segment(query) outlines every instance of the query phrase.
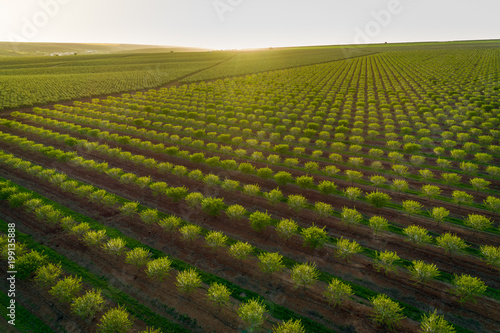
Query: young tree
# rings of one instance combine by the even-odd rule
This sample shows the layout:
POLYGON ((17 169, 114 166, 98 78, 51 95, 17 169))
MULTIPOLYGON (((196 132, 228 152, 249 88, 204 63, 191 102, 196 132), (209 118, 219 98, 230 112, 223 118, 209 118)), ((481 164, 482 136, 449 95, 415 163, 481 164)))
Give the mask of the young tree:
POLYGON ((488 208, 490 210, 494 213, 496 214, 496 213, 500 212, 500 198, 497 198, 492 196, 488 196, 486 200, 484 200, 484 203, 488 208))
POLYGON ((304 196, 300 195, 289 195, 287 199, 287 202, 288 206, 296 212, 302 211, 301 210, 305 207, 307 203, 307 199, 304 196))
POLYGON ((449 254, 451 260, 451 256, 455 253, 463 252, 464 250, 467 246, 465 242, 459 237, 455 235, 448 233, 446 233, 436 238, 436 240, 437 246, 443 248, 445 251, 445 253, 449 254))
POLYGON ((262 232, 268 225, 270 225, 272 219, 270 215, 266 212, 264 212, 256 211, 250 215, 249 218, 250 224, 254 230, 258 232, 262 232))
POLYGON ((347 187, 343 192, 346 197, 351 201, 353 201, 357 199, 362 193, 361 189, 360 189, 356 187, 347 187))
POLYGON ((212 216, 217 216, 224 207, 224 199, 220 198, 207 197, 201 200, 201 206, 203 211, 212 216))
POLYGON ((137 267, 143 266, 147 264, 149 257, 151 254, 149 250, 140 247, 136 247, 126 253, 126 257, 125 262, 136 266, 137 267))
POLYGON ((294 282, 294 287, 297 288, 301 287, 305 290, 308 285, 313 285, 316 281, 320 273, 317 271, 315 263, 306 263, 304 264, 297 264, 292 268, 291 273, 291 277, 294 282))
POLYGON ((431 179, 434 178, 434 173, 431 171, 427 169, 420 169, 419 172, 419 174, 422 179, 422 180, 426 181, 431 179))
POLYGON ((159 226, 166 231, 170 233, 171 233, 178 228, 182 223, 182 219, 177 216, 171 215, 165 218, 164 218, 158 222, 159 226))
POLYGON ((411 200, 407 200, 402 202, 403 210, 407 212, 409 218, 413 215, 420 213, 422 206, 419 202, 411 200))
POLYGON ((79 293, 82 287, 81 278, 82 277, 68 276, 63 279, 58 281, 48 292, 62 303, 70 303, 75 296, 79 293))
POLYGON ((186 204, 187 203, 190 207, 194 208, 199 205, 200 205, 204 198, 203 194, 202 194, 198 192, 193 192, 189 194, 185 197, 186 204))
POLYGON ((277 326, 273 327, 273 333, 306 333, 306 332, 301 322, 302 321, 298 319, 296 320, 290 319, 281 323, 277 326))
POLYGON ((178 272, 176 279, 176 285, 179 291, 180 292, 185 294, 189 297, 192 292, 197 288, 201 287, 202 283, 201 278, 198 272, 192 268, 190 269, 178 272))
POLYGON ((133 326, 133 322, 129 317, 129 315, 125 308, 118 306, 120 307, 110 309, 103 315, 98 326, 98 332, 102 333, 125 332, 129 332, 133 326))
POLYGON ((324 180, 326 181, 321 181, 318 186, 318 190, 322 193, 327 195, 330 194, 334 193, 337 187, 337 186, 334 182, 324 180))
POLYGON ((375 207, 377 208, 381 208, 385 206, 389 203, 390 203, 392 198, 386 193, 382 192, 380 192, 377 190, 366 195, 366 197, 367 201, 375 207))
POLYGON ((362 251, 362 249, 360 245, 355 241, 350 241, 347 239, 342 238, 337 241, 336 247, 336 256, 344 260, 349 261, 349 258, 353 255, 362 251))
POLYGON ((108 242, 102 245, 103 250, 108 253, 115 255, 120 255, 124 253, 126 244, 125 240, 121 238, 113 238, 109 240, 108 241, 108 242))
POLYGON ((327 217, 331 215, 333 211, 333 209, 331 205, 326 203, 320 202, 316 202, 314 207, 316 212, 318 213, 321 218, 327 217))
POLYGON ((436 225, 443 222, 444 218, 446 218, 449 214, 450 212, 443 207, 433 207, 433 208, 430 212, 429 210, 429 215, 436 221, 436 225))
POLYGON ((56 280, 60 277, 63 271, 60 264, 47 263, 49 264, 40 267, 36 270, 34 279, 36 283, 44 288, 46 288, 54 284, 56 280))
POLYGON ((327 299, 329 303, 333 308, 339 305, 353 294, 351 286, 335 278, 334 277, 325 290, 324 295, 327 299))
POLYGON ((475 234, 476 231, 481 231, 489 228, 493 225, 492 224, 491 220, 482 215, 474 214, 469 214, 467 218, 465 220, 465 224, 473 228, 475 234))
POLYGON ((192 242, 201 232, 201 227, 200 227, 196 225, 185 225, 179 229, 179 231, 181 235, 182 240, 189 242, 192 242))
POLYGON ((283 186, 293 181, 293 178, 291 174, 287 172, 283 171, 278 171, 274 176, 274 178, 278 184, 279 185, 283 186))
POLYGON ((455 333, 454 327, 447 322, 444 317, 437 314, 437 309, 434 312, 427 315, 423 315, 421 322, 420 328, 420 332, 425 333, 455 333))
POLYGON ((159 220, 158 211, 155 209, 148 209, 143 211, 139 214, 142 221, 147 224, 151 225, 152 224, 156 224, 159 220))
POLYGON ((259 261, 259 267, 261 271, 268 275, 272 274, 272 273, 281 271, 285 266, 282 262, 283 256, 276 252, 276 253, 265 252, 258 255, 259 261))
POLYGON ((326 242, 328 238, 327 233, 324 229, 325 229, 325 227, 321 228, 317 227, 313 224, 312 226, 308 228, 304 228, 301 233, 304 240, 304 244, 306 244, 312 248, 314 249, 323 247, 326 242))
POLYGON ((310 176, 302 175, 304 176, 300 176, 296 177, 295 181, 298 186, 302 188, 310 188, 314 186, 314 178, 310 176))
POLYGON ((392 184, 391 187, 393 189, 398 192, 405 192, 407 191, 409 187, 407 182, 405 180, 399 179, 394 179, 392 184))
POLYGON ((481 189, 481 191, 486 190, 491 183, 491 182, 485 180, 481 178, 473 178, 475 179, 471 179, 470 182, 472 186, 476 191, 478 193, 481 189))
POLYGON ((415 246, 430 242, 432 238, 428 233, 427 229, 424 228, 416 225, 411 225, 404 229, 403 228, 403 233, 407 236, 409 241, 411 242, 413 246, 415 246))
POLYGON ((484 245, 480 247, 480 251, 484 258, 484 259, 488 264, 493 266, 497 268, 497 269, 500 268, 500 247, 497 246, 497 247, 489 245, 484 245))
POLYGON ((346 224, 349 230, 351 225, 356 225, 362 222, 362 215, 356 209, 352 209, 345 207, 342 210, 341 214, 341 218, 342 222, 346 224))
POLYGON ((290 238, 294 235, 297 234, 298 226, 296 222, 290 219, 283 219, 277 224, 276 229, 276 231, 280 238, 282 238, 286 240, 290 238))
POLYGON ((160 258, 154 259, 148 262, 147 261, 147 265, 146 272, 148 276, 155 279, 159 281, 161 281, 170 274, 172 261, 166 257, 162 257, 160 258))
POLYGON ((375 187, 380 187, 386 183, 387 181, 388 180, 384 177, 379 175, 375 175, 370 177, 370 180, 375 187))
POLYGON ((401 314, 402 308, 399 304, 393 301, 384 294, 379 294, 371 299, 373 307, 374 314, 373 315, 373 320, 392 329, 397 326, 399 321, 405 317, 401 314))
POLYGON ((469 205, 473 203, 473 196, 463 191, 460 191, 456 190, 458 191, 453 191, 452 194, 453 201, 458 205, 460 209, 461 205, 467 204, 469 205))
POLYGON ((401 260, 400 259, 396 252, 392 252, 387 250, 383 252, 376 251, 376 256, 374 264, 374 268, 378 271, 383 270, 387 276, 389 272, 396 272, 397 268, 394 264, 397 260, 401 260))
POLYGON ((283 197, 283 195, 279 188, 277 188, 268 192, 264 192, 264 197, 272 204, 270 205, 274 205, 280 201, 283 197))
POLYGON ((130 216, 136 213, 139 205, 137 202, 130 202, 123 204, 119 209, 122 215, 123 214, 125 216, 130 216))
POLYGON ((426 197, 426 198, 430 199, 438 197, 441 193, 441 189, 437 186, 433 185, 424 185, 423 187, 422 185, 421 192, 422 196, 426 197))
POLYGON ((432 264, 426 264, 424 261, 417 260, 412 261, 412 266, 408 267, 409 273, 413 279, 420 283, 424 283, 438 276, 439 276, 439 271, 436 265, 431 263, 432 264))
POLYGON ((230 256, 236 259, 241 261, 245 260, 249 257, 253 250, 252 246, 246 242, 244 243, 240 241, 239 241, 229 246, 228 252, 230 256))
POLYGON ((104 305, 105 301, 101 294, 101 290, 88 290, 86 294, 73 300, 71 307, 71 312, 80 317, 91 319, 95 316, 95 314, 102 310, 104 305))
POLYGON ((252 299, 245 303, 240 304, 238 311, 238 315, 248 328, 250 332, 254 331, 264 323, 266 309, 264 305, 258 300, 252 299))
POLYGON ((363 176, 363 174, 361 172, 353 170, 347 170, 346 169, 345 174, 347 178, 351 183, 351 185, 356 181, 362 178, 363 176))
POLYGON ((217 307, 218 311, 220 311, 222 307, 223 306, 229 303, 231 293, 230 289, 226 286, 222 284, 215 282, 210 285, 210 286, 207 291, 206 296, 208 301, 213 304, 217 307))
POLYGON ((476 277, 473 277, 469 275, 463 274, 459 276, 455 274, 452 282, 453 286, 451 292, 460 298, 459 302, 462 303, 472 300, 474 303, 476 297, 483 294, 487 288, 483 281, 476 277))
POLYGON ((374 216, 369 219, 369 225, 375 237, 380 232, 389 229, 389 225, 388 220, 380 216, 374 216))
POLYGON ((205 240, 208 247, 215 251, 218 249, 216 248, 222 248, 226 246, 226 243, 228 239, 222 232, 211 230, 213 231, 209 231, 205 237, 205 240))

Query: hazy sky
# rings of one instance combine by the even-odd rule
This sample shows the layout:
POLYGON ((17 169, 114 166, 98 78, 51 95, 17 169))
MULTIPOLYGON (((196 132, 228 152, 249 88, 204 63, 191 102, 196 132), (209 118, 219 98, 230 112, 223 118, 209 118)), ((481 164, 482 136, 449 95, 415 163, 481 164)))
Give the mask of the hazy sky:
POLYGON ((127 43, 188 46, 211 48, 233 48, 333 44, 345 44, 375 42, 426 41, 477 39, 500 39, 500 0, 290 0, 66 0, 0 0, 0 41, 7 41, 127 43))

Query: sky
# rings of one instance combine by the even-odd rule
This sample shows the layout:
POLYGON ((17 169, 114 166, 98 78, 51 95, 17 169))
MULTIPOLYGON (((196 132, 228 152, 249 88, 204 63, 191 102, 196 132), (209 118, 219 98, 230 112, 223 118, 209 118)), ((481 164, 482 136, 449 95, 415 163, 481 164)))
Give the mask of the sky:
POLYGON ((500 1, 494 0, 173 0, 0 0, 0 41, 106 43, 116 43, 185 46, 215 49, 232 49, 289 46, 346 44, 487 39, 500 39, 500 24, 498 18, 500 11, 500 1))

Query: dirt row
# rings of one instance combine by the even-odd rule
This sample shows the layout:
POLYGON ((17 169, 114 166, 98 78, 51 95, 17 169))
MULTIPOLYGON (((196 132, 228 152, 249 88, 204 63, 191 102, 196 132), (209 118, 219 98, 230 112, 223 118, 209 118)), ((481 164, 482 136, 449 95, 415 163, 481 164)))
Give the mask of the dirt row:
MULTIPOLYGON (((259 236, 254 233, 247 225, 232 225, 231 223, 230 227, 236 228, 228 234, 239 234, 240 238, 242 230, 246 229, 246 234, 241 238, 248 241, 250 237, 255 238, 256 236, 256 242, 263 243, 261 238, 259 242, 259 236)), ((188 216, 192 218, 186 220, 193 220, 193 216, 202 216, 196 212, 192 212, 186 207, 182 208, 182 204, 176 206, 181 206, 180 209, 173 209, 171 201, 170 204, 160 201, 157 206, 163 208, 168 205, 170 210, 175 210, 173 211, 185 218, 186 212, 188 216)), ((370 276, 377 275, 377 273, 372 272, 373 268, 366 261, 362 264, 358 264, 358 260, 356 260, 356 265, 367 266, 369 270, 365 271, 363 268, 363 276, 370 276)), ((300 247, 300 240, 297 247, 301 250, 296 250, 293 256, 295 258, 303 258, 304 249, 300 247)), ((328 257, 328 252, 322 254, 324 264, 320 263, 320 267, 332 265, 328 257)), ((227 223, 221 223, 216 220, 211 223, 218 225, 217 229, 226 230, 228 225, 227 223)), ((276 243, 277 239, 273 240, 270 239, 266 242, 268 243, 267 247, 271 247, 270 251, 276 250, 276 243)), ((128 189, 118 184, 114 186, 113 193, 126 191, 128 189)), ((382 277, 382 280, 389 284, 389 288, 394 288, 399 289, 399 283, 394 284, 386 281, 386 277, 382 277)), ((127 195, 133 197, 137 195, 137 192, 132 189, 128 191, 131 194, 127 195)), ((155 202, 155 198, 146 196, 145 199, 149 202, 155 202)), ((312 259, 318 263, 318 256, 316 253, 312 253, 313 257, 312 259)), ((352 274, 359 274, 360 270, 358 266, 352 274)), ((200 222, 206 221, 210 220, 210 218, 202 218, 200 222)), ((346 271, 346 267, 342 267, 342 273, 346 271)), ((418 302, 414 305, 420 307, 420 303, 418 302)), ((96 182, 96 176, 99 177, 97 174, 93 178, 96 182)), ((380 287, 379 282, 374 285, 380 287)), ((112 182, 108 182, 107 186, 111 185, 112 182)), ((415 289, 412 285, 409 289, 415 289)), ((407 282, 407 278, 403 280, 407 282)), ((287 254, 288 255, 290 251, 288 251, 287 254)), ((97 181, 98 183, 102 182, 97 181)))

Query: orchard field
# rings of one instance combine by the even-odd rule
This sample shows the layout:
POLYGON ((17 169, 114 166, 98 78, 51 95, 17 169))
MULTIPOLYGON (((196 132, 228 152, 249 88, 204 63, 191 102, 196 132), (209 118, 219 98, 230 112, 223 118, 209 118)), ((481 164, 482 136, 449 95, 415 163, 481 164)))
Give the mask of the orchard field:
MULTIPOLYGON (((15 252, 17 316, 15 330, 21 332, 386 332, 500 332, 500 141, 500 43, 484 42, 372 46, 362 48, 319 47, 248 52, 183 53, 118 56, 81 56, 53 67, 43 58, 0 59, 1 106, 0 123, 0 217, 3 276, 8 272, 8 234, 15 234, 15 252), (99 62, 108 73, 94 72, 99 62)), ((2 278, 1 306, 7 306, 9 284, 2 278)))

